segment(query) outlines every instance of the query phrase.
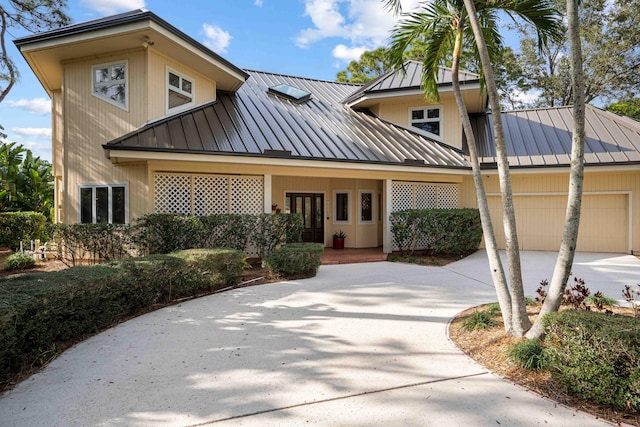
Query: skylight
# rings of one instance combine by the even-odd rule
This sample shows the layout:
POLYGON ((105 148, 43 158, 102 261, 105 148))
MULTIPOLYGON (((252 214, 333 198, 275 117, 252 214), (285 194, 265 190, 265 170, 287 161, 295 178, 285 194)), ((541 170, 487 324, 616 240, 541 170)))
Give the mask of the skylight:
POLYGON ((293 101, 299 103, 307 101, 310 97, 311 93, 305 91, 285 84, 281 84, 269 88, 269 92, 293 101))

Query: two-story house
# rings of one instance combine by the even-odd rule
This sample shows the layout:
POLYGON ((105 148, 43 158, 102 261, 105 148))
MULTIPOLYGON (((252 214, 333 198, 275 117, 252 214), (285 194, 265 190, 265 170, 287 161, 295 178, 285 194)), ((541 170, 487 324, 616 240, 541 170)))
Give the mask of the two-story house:
MULTIPOLYGON (((348 234, 347 247, 383 247, 385 252, 393 250, 388 215, 399 209, 476 207, 475 192, 459 116, 451 90, 451 71, 443 68, 439 76, 440 102, 428 105, 420 89, 421 64, 408 62, 405 75, 389 73, 363 86, 240 69, 149 11, 138 10, 17 39, 15 43, 52 99, 53 157, 58 222, 103 222, 126 223, 152 211, 190 214, 284 212, 302 212, 305 225, 304 239, 329 244, 333 233, 341 229, 348 234)), ((640 123, 588 106, 584 202, 578 250, 605 252, 640 252, 640 210, 640 123)), ((555 250, 560 244, 568 184, 571 108, 558 108, 507 112, 505 120, 520 241, 522 249, 555 250)), ((491 133, 491 114, 486 113, 486 95, 481 91, 478 74, 460 72, 465 102, 474 122, 485 172, 484 177, 496 226, 500 223, 499 189, 491 133)), ((504 238, 495 226, 500 245, 504 238)))

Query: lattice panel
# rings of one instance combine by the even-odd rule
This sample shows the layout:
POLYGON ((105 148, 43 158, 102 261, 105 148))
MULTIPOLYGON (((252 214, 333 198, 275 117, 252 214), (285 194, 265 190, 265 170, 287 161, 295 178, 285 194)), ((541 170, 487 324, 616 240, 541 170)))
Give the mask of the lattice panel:
POLYGON ((187 175, 174 175, 156 174, 154 177, 154 211, 157 213, 168 213, 191 214, 191 177, 187 175))
POLYGON ((456 209, 458 206, 458 185, 438 185, 438 208, 445 209, 456 209))
POLYGON ((211 175, 199 175, 194 177, 194 215, 226 214, 229 210, 229 178, 225 176, 211 175))
POLYGON ((392 207, 391 212, 395 212, 413 208, 414 203, 413 196, 414 189, 414 185, 410 183, 392 182, 392 207))
POLYGON ((263 182, 262 177, 231 177, 231 213, 238 214, 256 214, 263 213, 264 209, 263 182))
POLYGON ((436 195, 437 193, 435 184, 415 184, 415 192, 416 196, 415 203, 415 209, 432 209, 437 207, 437 199, 436 195))

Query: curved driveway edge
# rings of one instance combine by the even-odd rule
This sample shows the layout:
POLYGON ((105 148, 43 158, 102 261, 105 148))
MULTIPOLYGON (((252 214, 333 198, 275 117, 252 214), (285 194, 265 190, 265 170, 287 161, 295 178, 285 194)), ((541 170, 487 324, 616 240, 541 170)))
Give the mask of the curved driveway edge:
MULTIPOLYGON (((316 278, 250 287, 197 299, 141 316, 102 333, 66 351, 48 367, 0 397, 0 424, 15 426, 82 426, 305 425, 309 424, 339 426, 374 425, 424 426, 429 425, 570 425, 593 426, 604 424, 592 417, 563 408, 496 377, 458 351, 446 335, 448 319, 469 306, 497 300, 489 281, 485 254, 480 252, 446 267, 427 267, 383 262, 377 263, 322 266, 316 278)), ((615 281, 636 280, 640 272, 640 260, 624 256, 620 262, 601 254, 597 259, 586 259, 587 269, 615 276, 615 281)), ((541 273, 546 253, 527 252, 523 255, 524 272, 541 273), (527 270, 530 253, 537 265, 527 270)), ((528 278, 537 287, 540 278, 528 278)))

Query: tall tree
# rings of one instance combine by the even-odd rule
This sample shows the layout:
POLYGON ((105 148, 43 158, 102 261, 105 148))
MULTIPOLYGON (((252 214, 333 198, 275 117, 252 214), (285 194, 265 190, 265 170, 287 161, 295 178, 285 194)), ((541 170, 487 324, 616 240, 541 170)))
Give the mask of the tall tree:
MULTIPOLYGON (((582 2, 579 10, 581 42, 583 54, 583 67, 585 79, 585 99, 587 103, 598 102, 610 103, 616 100, 628 99, 640 92, 640 4, 640 0, 590 0, 582 2)), ((538 97, 529 104, 535 107, 544 107, 570 105, 573 101, 570 64, 569 42, 567 37, 550 44, 543 51, 538 50, 530 26, 519 26, 520 38, 520 51, 517 56, 524 70, 523 75, 528 86, 536 91, 538 97)), ((564 0, 553 0, 559 10, 566 15, 566 5, 564 0)))
POLYGON ((568 37, 570 45, 571 78, 573 89, 573 114, 574 118, 572 142, 570 177, 568 198, 563 236, 548 293, 537 319, 527 334, 527 338, 540 338, 543 332, 542 319, 545 314, 558 310, 570 275, 578 236, 584 173, 585 112, 585 97, 586 91, 583 70, 583 60, 580 35, 580 24, 578 10, 579 0, 566 0, 568 27, 568 37))
POLYGON ((23 28, 33 33, 66 25, 71 21, 64 11, 67 5, 67 0, 5 0, 0 3, 0 102, 2 102, 18 79, 19 73, 15 64, 9 56, 6 47, 6 37, 9 30, 14 27, 23 28))
POLYGON ((358 61, 354 60, 350 62, 346 70, 343 70, 337 73, 337 82, 361 83, 365 83, 385 73, 391 69, 387 55, 387 48, 381 47, 371 51, 364 52, 358 61))
POLYGON ((620 101, 612 104, 607 107, 607 110, 612 112, 618 114, 630 117, 640 121, 640 98, 634 98, 620 101))
MULTIPOLYGON (((402 67, 403 58, 402 53, 415 37, 423 35, 428 42, 424 61, 423 88, 427 97, 433 99, 438 97, 437 76, 438 68, 449 54, 453 59, 453 88, 468 143, 478 202, 492 275, 505 322, 505 329, 512 335, 521 336, 530 326, 525 308, 513 209, 506 157, 506 146, 504 142, 504 133, 501 129, 500 112, 497 89, 490 64, 495 61, 502 48, 502 39, 498 31, 497 11, 503 11, 512 16, 521 17, 539 28, 541 44, 545 43, 548 37, 554 37, 561 32, 559 16, 544 0, 529 0, 524 2, 475 0, 479 7, 477 16, 474 1, 470 0, 472 8, 461 0, 436 0, 432 3, 424 2, 421 11, 409 14, 394 30, 391 50, 394 66, 398 68, 402 67), (475 140, 458 81, 459 62, 463 49, 470 50, 482 61, 482 70, 490 95, 494 97, 494 127, 499 126, 502 133, 502 148, 496 149, 503 152, 504 159, 499 160, 499 167, 506 165, 508 190, 503 193, 503 199, 508 200, 502 205, 506 213, 510 203, 511 215, 505 217, 510 227, 506 227, 508 256, 510 270, 511 286, 508 286, 498 253, 479 167, 475 140), (468 23, 472 24, 473 32, 468 30, 468 23)), ((401 10, 400 1, 388 0, 387 5, 397 11, 401 10)), ((504 171, 500 171, 502 188, 504 171)))
POLYGON ((480 57, 492 112, 497 164, 502 201, 503 221, 507 259, 509 270, 512 318, 512 325, 511 334, 515 336, 522 336, 530 328, 531 324, 526 314, 516 222, 505 137, 500 108, 500 100, 493 69, 486 35, 490 36, 497 32, 497 28, 490 29, 483 27, 478 17, 485 10, 501 3, 513 7, 507 13, 519 16, 533 25, 537 32, 540 46, 545 45, 550 37, 555 38, 560 36, 561 30, 558 20, 559 16, 551 4, 544 0, 528 0, 520 1, 504 0, 500 2, 491 0, 487 1, 477 1, 477 8, 475 0, 464 0, 480 57))

